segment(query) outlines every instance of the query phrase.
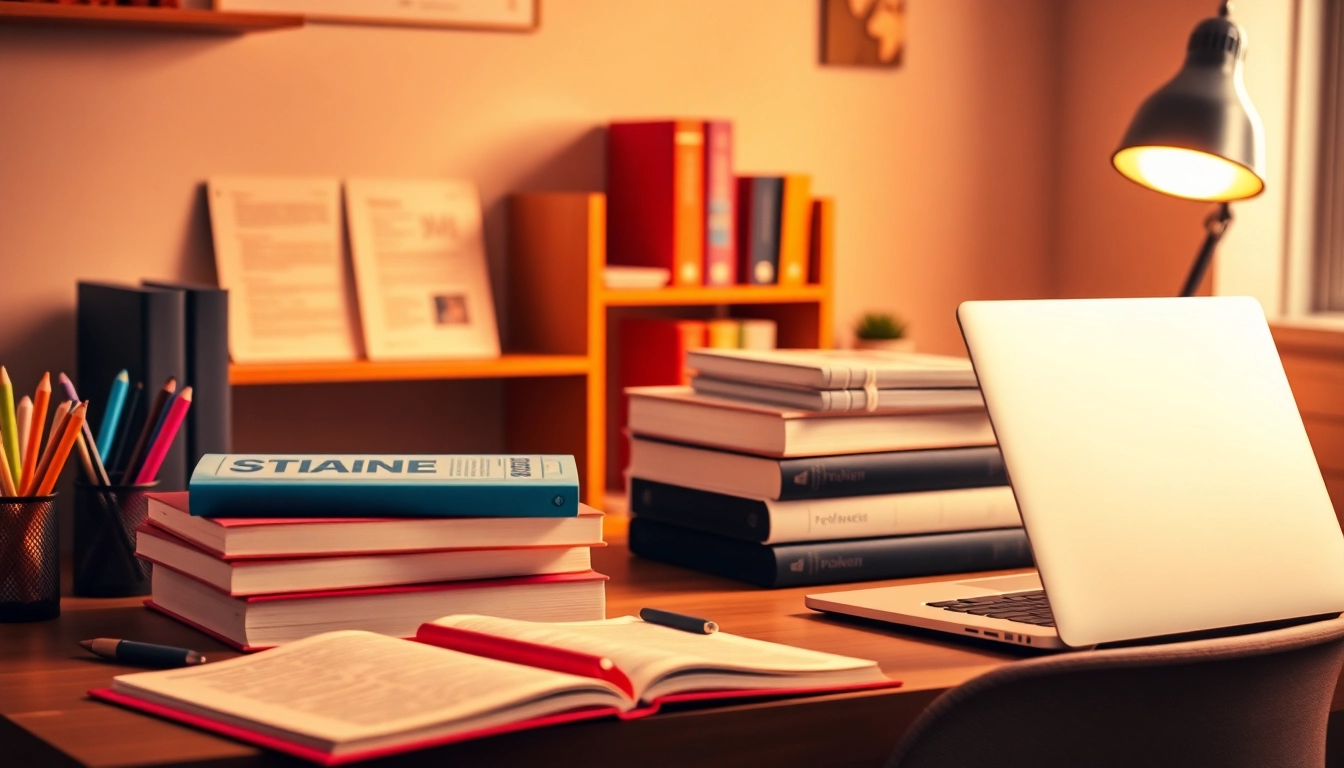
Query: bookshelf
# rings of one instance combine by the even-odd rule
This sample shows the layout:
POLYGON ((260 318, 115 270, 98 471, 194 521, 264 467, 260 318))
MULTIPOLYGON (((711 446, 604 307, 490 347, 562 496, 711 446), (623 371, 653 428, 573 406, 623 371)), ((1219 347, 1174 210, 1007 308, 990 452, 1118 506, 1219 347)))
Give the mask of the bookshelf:
POLYGON ((65 5, 49 3, 0 1, 0 24, 9 25, 23 24, 31 25, 75 26, 232 35, 300 27, 304 25, 306 19, 302 15, 235 12, 191 9, 115 6, 65 5))

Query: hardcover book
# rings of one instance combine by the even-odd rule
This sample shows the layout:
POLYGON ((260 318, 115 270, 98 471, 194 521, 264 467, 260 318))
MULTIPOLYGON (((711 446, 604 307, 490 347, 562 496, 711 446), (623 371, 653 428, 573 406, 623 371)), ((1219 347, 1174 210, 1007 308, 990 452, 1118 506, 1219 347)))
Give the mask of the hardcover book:
POLYGON ((879 350, 830 350, 782 349, 771 351, 742 350, 736 351, 700 351, 690 354, 689 365, 702 375, 721 379, 823 390, 917 388, 973 388, 979 386, 969 359, 932 354, 892 352, 879 350))
POLYGON ((1008 481, 1001 454, 997 446, 863 453, 788 459, 769 458, 651 439, 636 434, 632 439, 631 475, 654 481, 755 499, 797 500, 902 493, 1007 485, 1008 481))
POLYGON ((607 250, 609 264, 661 267, 671 269, 674 286, 703 285, 705 230, 705 149, 704 122, 695 120, 646 122, 617 122, 609 125, 607 148, 607 250))
POLYGON ((602 513, 581 503, 577 517, 477 517, 361 518, 210 518, 191 515, 187 492, 149 494, 147 521, 218 557, 233 560, 246 558, 378 553, 421 552, 449 549, 594 546, 602 543, 602 513))
POLYGON ((636 476, 631 478, 630 511, 638 517, 762 544, 777 544, 912 535, 1022 526, 1012 491, 1007 485, 987 487, 787 501, 753 499, 646 480, 636 476))
POLYGON ((806 586, 1026 567, 1032 564, 1030 548, 1023 528, 1014 528, 878 538, 771 545, 760 544, 675 526, 638 516, 630 522, 629 545, 632 552, 646 558, 769 588, 806 586))
POLYGON ((736 194, 733 164, 732 124, 726 120, 705 121, 704 127, 705 191, 705 285, 726 286, 736 284, 738 275, 735 200, 736 194))
POLYGON ((93 696, 323 764, 332 765, 505 732, 598 717, 636 718, 652 714, 665 704, 899 687, 900 683, 884 676, 876 662, 780 645, 723 633, 697 635, 646 623, 632 617, 568 624, 543 624, 461 614, 420 625, 413 642, 353 631, 323 633, 272 651, 191 668, 116 676, 111 687, 90 692, 93 696))
POLYGON ((441 455, 210 454, 202 458, 192 472, 190 514, 209 517, 338 517, 451 516, 474 517, 523 516, 561 517, 578 515, 578 471, 573 455, 441 455))
POLYGON ((984 400, 978 388, 874 389, 871 400, 868 391, 860 389, 818 390, 801 387, 776 386, 704 376, 693 376, 689 382, 696 393, 781 405, 808 411, 831 412, 925 410, 944 409, 959 410, 984 408, 984 400))
POLYGON ((698 394, 688 387, 649 387, 631 389, 629 422, 632 433, 660 439, 763 456, 782 458, 994 445, 996 441, 985 409, 862 413, 821 413, 698 394))
POLYGON ((777 268, 779 263, 781 203, 784 179, 780 177, 752 176, 737 177, 737 227, 739 270, 740 281, 747 284, 760 285, 772 285, 778 282, 777 268))
POLYGON ((781 202, 778 267, 778 284, 796 286, 805 284, 808 279, 811 216, 812 212, 811 183, 809 175, 791 174, 784 177, 781 202))

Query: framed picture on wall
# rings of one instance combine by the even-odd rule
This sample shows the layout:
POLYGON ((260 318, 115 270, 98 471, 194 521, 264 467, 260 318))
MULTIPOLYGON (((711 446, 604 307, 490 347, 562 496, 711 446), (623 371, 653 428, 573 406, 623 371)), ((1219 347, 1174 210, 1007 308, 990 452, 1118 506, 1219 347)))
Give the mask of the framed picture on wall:
POLYGON ((454 27, 460 28, 525 32, 535 30, 539 22, 538 0, 214 0, 215 10, 304 14, 309 20, 339 23, 454 27))

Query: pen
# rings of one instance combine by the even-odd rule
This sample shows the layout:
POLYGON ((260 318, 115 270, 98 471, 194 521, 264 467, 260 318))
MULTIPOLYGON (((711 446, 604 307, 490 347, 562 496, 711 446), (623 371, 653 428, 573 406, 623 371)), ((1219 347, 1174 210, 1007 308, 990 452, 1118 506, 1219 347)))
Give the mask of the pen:
POLYGON ((205 656, 193 650, 182 648, 110 638, 99 638, 79 641, 80 646, 98 656, 130 665, 157 667, 174 667, 198 665, 206 662, 205 656))
POLYGON ((646 622, 696 634, 712 634, 718 631, 718 625, 712 621, 658 609, 645 607, 640 610, 640 618, 646 622))

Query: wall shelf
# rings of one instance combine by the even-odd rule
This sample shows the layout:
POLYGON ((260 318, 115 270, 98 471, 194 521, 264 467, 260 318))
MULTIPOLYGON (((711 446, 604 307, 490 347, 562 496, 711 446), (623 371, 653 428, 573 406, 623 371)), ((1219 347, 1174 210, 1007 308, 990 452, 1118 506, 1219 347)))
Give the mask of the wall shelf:
POLYGON ((599 295, 599 301, 609 306, 688 306, 814 302, 822 301, 826 295, 827 290, 824 286, 811 284, 793 287, 781 286, 680 287, 638 290, 603 290, 599 295))
POLYGON ((474 360, 380 361, 365 360, 345 362, 313 363, 231 364, 229 382, 233 385, 263 385, 459 379, 572 376, 586 374, 592 365, 585 355, 505 354, 499 358, 474 360))
POLYGON ((145 7, 61 5, 49 3, 13 2, 0 0, 0 24, 80 26, 217 34, 239 34, 302 27, 306 19, 300 15, 255 13, 145 7))

